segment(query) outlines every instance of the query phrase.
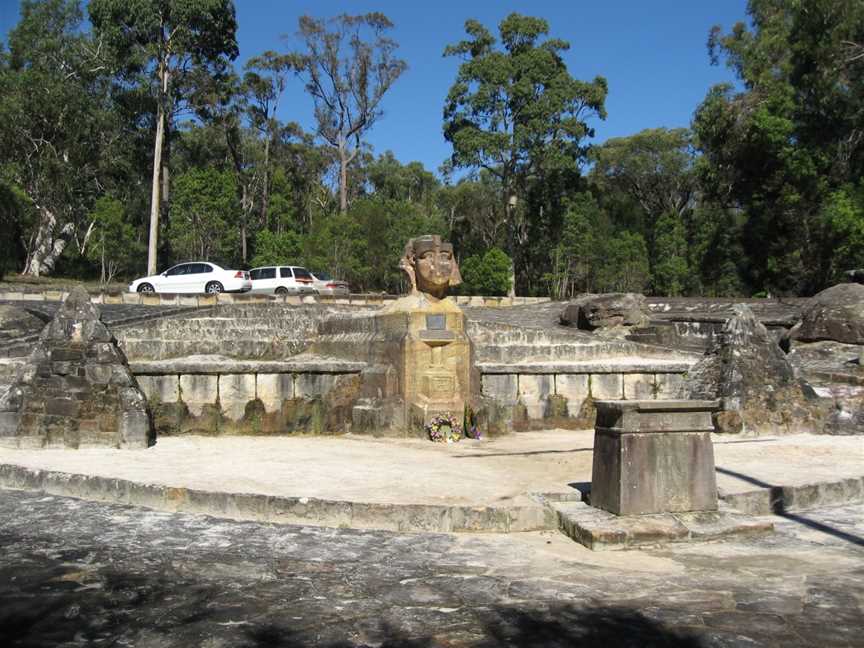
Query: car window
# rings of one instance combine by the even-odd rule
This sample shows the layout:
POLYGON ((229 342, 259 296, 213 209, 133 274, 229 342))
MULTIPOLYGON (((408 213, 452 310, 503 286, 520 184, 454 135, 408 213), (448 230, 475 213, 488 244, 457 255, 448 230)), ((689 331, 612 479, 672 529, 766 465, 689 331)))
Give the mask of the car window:
POLYGON ((259 279, 272 279, 276 278, 276 268, 262 268, 259 272, 259 279))
POLYGON ((258 269, 254 269, 250 271, 250 277, 252 280, 256 280, 260 278, 261 269, 259 267, 258 269))
POLYGON ((280 270, 280 274, 281 278, 292 278, 293 276, 291 270, 291 268, 287 267, 281 267, 280 270))
POLYGON ((318 280, 325 281, 329 281, 333 278, 326 272, 313 271, 312 273, 318 280))
POLYGON ((299 279, 312 279, 311 275, 310 275, 309 271, 304 268, 299 267, 295 267, 294 270, 295 277, 299 279))
POLYGON ((188 274, 190 264, 182 264, 173 267, 166 272, 166 276, 176 276, 188 274))
POLYGON ((195 272, 200 274, 212 272, 213 269, 211 265, 204 263, 200 263, 198 264, 194 264, 196 267, 195 272))

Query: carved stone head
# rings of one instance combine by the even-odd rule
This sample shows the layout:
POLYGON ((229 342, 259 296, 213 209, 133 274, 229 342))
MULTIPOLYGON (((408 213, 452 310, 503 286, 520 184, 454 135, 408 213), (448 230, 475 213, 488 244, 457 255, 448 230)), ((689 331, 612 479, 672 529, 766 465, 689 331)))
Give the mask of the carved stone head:
POLYGON ((425 235, 408 241, 400 266, 408 275, 412 288, 412 292, 421 291, 439 299, 446 297, 447 287, 459 285, 462 281, 458 266, 453 254, 453 247, 451 243, 442 241, 439 235, 425 235))

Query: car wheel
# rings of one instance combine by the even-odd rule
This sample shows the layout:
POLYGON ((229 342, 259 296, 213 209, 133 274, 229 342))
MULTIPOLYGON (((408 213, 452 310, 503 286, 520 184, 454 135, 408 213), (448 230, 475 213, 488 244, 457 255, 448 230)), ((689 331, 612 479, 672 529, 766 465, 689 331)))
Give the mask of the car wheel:
POLYGON ((283 286, 278 286, 275 291, 275 294, 280 296, 284 296, 289 294, 289 292, 287 288, 283 286))
POLYGON ((214 281, 207 283, 205 289, 206 293, 211 294, 216 294, 221 293, 225 290, 223 286, 220 282, 214 281))
POLYGON ((147 283, 143 283, 138 286, 137 291, 139 293, 153 293, 155 292, 154 288, 151 284, 147 283))

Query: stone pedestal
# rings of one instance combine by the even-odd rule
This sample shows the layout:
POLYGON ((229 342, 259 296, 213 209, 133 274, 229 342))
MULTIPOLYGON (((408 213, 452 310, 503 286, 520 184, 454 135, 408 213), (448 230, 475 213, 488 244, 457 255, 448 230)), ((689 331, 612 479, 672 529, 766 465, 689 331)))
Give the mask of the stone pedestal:
POLYGON ((711 414, 719 407, 718 401, 625 401, 596 401, 597 417, 595 429, 591 497, 591 505, 618 515, 633 515, 671 512, 717 510, 717 494, 713 450, 710 434, 713 429, 711 414))
POLYGON ((360 376, 362 382, 359 397, 352 410, 352 430, 361 433, 426 436, 423 426, 437 416, 448 412, 461 422, 465 405, 471 403, 480 382, 472 378, 471 344, 465 331, 465 316, 455 303, 418 293, 395 300, 373 316, 332 319, 321 324, 319 338, 310 350, 314 354, 368 363, 360 376))
POLYGON ((424 296, 418 299, 412 297, 408 303, 397 303, 390 311, 380 316, 389 321, 389 329, 402 329, 396 366, 401 395, 404 400, 406 420, 411 429, 419 430, 435 416, 449 412, 460 420, 470 393, 470 374, 471 360, 470 343, 465 332, 464 315, 456 305, 446 300, 433 300, 424 296))

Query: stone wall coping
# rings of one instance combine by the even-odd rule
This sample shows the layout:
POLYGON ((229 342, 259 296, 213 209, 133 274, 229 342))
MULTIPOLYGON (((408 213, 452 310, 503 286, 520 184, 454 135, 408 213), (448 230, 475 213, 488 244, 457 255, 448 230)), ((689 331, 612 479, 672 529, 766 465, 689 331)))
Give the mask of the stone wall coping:
POLYGON ((212 361, 177 358, 179 359, 144 361, 130 361, 129 366, 134 375, 162 375, 195 374, 217 375, 230 374, 313 373, 339 374, 359 373, 366 367, 367 363, 330 359, 278 361, 256 360, 226 360, 212 361))
MULTIPOLYGON (((206 295, 195 293, 157 294, 145 294, 114 290, 107 291, 88 289, 92 303, 151 305, 155 306, 178 305, 201 307, 235 303, 275 303, 298 304, 320 303, 326 304, 369 305, 381 305, 398 299, 401 295, 358 293, 343 297, 326 295, 306 296, 293 295, 281 296, 262 294, 238 293, 222 293, 218 295, 206 295)), ((450 296, 446 299, 459 305, 487 307, 506 307, 544 303, 552 300, 546 297, 450 296)), ((68 289, 63 288, 49 289, 26 287, 0 289, 0 301, 62 301, 69 295, 68 289)))
POLYGON ((629 362, 605 361, 559 362, 515 363, 477 363, 477 368, 483 374, 619 374, 686 373, 699 359, 695 358, 672 361, 646 359, 629 362))
POLYGON ((600 410, 610 410, 648 412, 674 412, 715 411, 720 409, 720 400, 697 400, 677 399, 659 400, 595 400, 595 406, 600 410))

